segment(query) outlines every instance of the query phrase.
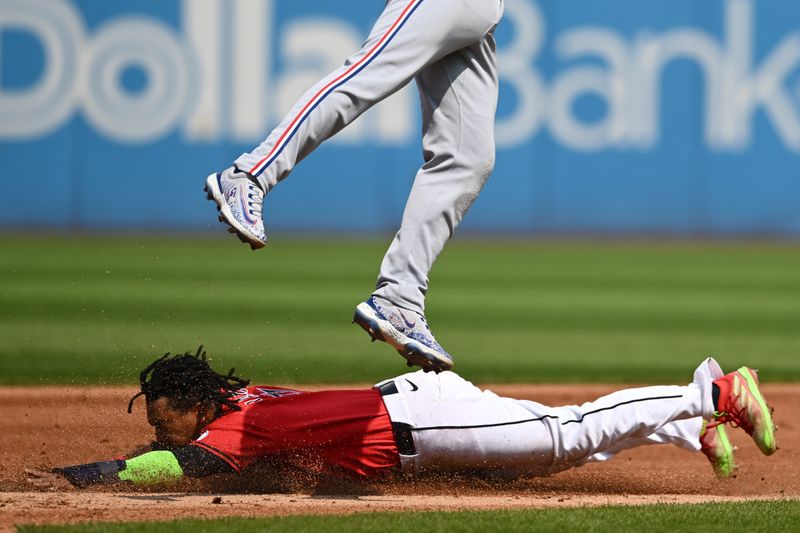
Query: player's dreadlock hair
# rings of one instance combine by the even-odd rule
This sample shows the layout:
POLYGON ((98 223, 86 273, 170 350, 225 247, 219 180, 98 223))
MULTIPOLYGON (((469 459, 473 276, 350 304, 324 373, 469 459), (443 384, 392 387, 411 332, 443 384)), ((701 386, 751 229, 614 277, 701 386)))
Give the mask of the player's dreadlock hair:
POLYGON ((207 405, 214 404, 218 410, 224 405, 236 410, 240 409, 231 398, 234 391, 247 386, 250 382, 234 375, 235 368, 231 368, 227 375, 218 374, 208 364, 206 353, 201 345, 195 354, 187 352, 183 354, 171 356, 169 352, 152 363, 140 373, 140 382, 141 390, 130 399, 127 413, 131 413, 134 400, 143 394, 148 403, 162 397, 166 397, 173 408, 187 410, 199 403, 207 405))

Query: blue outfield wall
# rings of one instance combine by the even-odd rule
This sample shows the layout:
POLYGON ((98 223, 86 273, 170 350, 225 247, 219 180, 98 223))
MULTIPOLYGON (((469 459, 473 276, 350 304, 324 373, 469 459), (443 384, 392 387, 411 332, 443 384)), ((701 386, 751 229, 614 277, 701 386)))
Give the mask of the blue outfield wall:
MULTIPOLYGON (((501 91, 497 122, 497 169, 462 227, 474 231, 529 233, 632 233, 692 235, 800 235, 800 2, 793 0, 604 0, 507 0, 504 19, 497 30, 501 91)), ((0 227, 221 229, 201 190, 204 177, 258 143, 279 120, 301 92, 359 48, 383 2, 301 0, 0 0, 0 169, 6 201, 0 213, 0 227)), ((417 96, 413 85, 365 115, 303 162, 267 199, 266 222, 274 230, 392 231, 397 225, 421 155, 417 96)))

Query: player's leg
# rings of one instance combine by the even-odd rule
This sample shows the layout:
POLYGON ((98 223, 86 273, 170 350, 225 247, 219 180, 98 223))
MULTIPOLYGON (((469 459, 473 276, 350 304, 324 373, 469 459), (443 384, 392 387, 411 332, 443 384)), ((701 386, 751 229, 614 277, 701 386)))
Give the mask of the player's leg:
MULTIPOLYGON (((760 390, 756 373, 745 367, 725 375, 713 359, 709 359, 696 370, 694 382, 687 387, 682 398, 656 400, 660 388, 633 389, 616 393, 579 407, 557 408, 568 412, 559 414, 559 423, 553 425, 556 461, 553 466, 565 468, 591 461, 606 460, 622 450, 646 444, 671 443, 688 450, 703 451, 719 477, 727 477, 733 474, 735 467, 733 449, 724 424, 729 422, 747 432, 765 456, 777 450, 771 413, 760 390), (572 414, 578 415, 580 422, 567 429, 572 414), (674 405, 677 413, 664 418, 674 405), (693 411, 697 418, 687 418, 693 411), (641 409, 630 408, 641 403, 641 409), (664 424, 657 424, 660 419, 666 420, 664 424)), ((662 394, 669 395, 669 389, 663 389, 662 394)))
POLYGON ((719 478, 731 477, 736 469, 733 445, 729 438, 725 422, 729 422, 748 433, 763 454, 770 455, 778 449, 775 434, 776 428, 772 420, 772 414, 759 388, 757 372, 745 367, 724 376, 718 365, 709 363, 708 367, 713 380, 712 393, 715 412, 712 417, 681 420, 669 423, 644 438, 630 438, 619 441, 616 445, 586 458, 583 462, 606 461, 623 450, 649 444, 672 444, 688 450, 701 450, 710 463, 719 478))
POLYGON ((502 398, 488 391, 482 391, 449 371, 438 375, 421 373, 410 374, 394 380, 403 401, 384 396, 392 420, 411 424, 418 456, 403 460, 417 469, 444 468, 514 467, 529 473, 546 473, 576 466, 603 453, 612 453, 628 446, 660 441, 677 443, 681 440, 687 445, 699 436, 699 425, 689 422, 680 425, 675 422, 710 418, 714 412, 712 385, 714 377, 721 372, 713 360, 707 360, 696 370, 694 382, 687 386, 649 387, 619 391, 582 405, 551 408, 531 401, 502 398))
POLYGON ((438 373, 418 371, 393 378, 376 386, 384 394, 383 399, 393 423, 409 425, 416 453, 401 456, 402 470, 410 472, 474 469, 512 469, 534 474, 544 474, 553 461, 553 450, 551 433, 544 420, 549 408, 539 404, 501 397, 489 391, 483 391, 451 371, 438 373))
POLYGON ((452 367, 452 358, 436 341, 424 318, 424 300, 428 287, 428 275, 435 260, 478 195, 492 170, 495 156, 494 125, 498 89, 494 35, 490 32, 480 42, 457 51, 424 68, 416 79, 421 98, 423 117, 423 147, 425 162, 416 177, 405 208, 400 228, 382 262, 376 290, 370 299, 357 307, 354 319, 376 339, 388 341, 410 362, 432 370, 446 370, 452 367))
MULTIPOLYGON (((695 370, 694 381, 687 386, 660 386, 629 389, 616 392, 579 406, 568 406, 553 408, 548 422, 553 433, 554 465, 572 465, 581 464, 597 454, 608 453, 644 442, 660 440, 667 442, 666 433, 670 428, 680 428, 694 433, 697 443, 695 449, 699 449, 699 438, 702 422, 691 423, 685 426, 673 426, 674 422, 693 419, 699 420, 712 418, 714 411, 712 388, 713 379, 723 374, 714 360, 708 359, 695 370)), ((683 436, 684 440, 691 441, 692 437, 683 436)))
POLYGON ((277 128, 254 151, 240 155, 232 169, 209 177, 207 184, 209 195, 217 202, 224 220, 237 233, 254 247, 263 247, 265 238, 259 211, 263 195, 289 174, 296 164, 325 140, 343 128, 371 106, 405 86, 424 67, 453 51, 481 40, 498 20, 502 0, 389 0, 361 50, 348 58, 344 65, 319 82, 302 96, 277 128))
POLYGON ((703 427, 703 418, 697 417, 668 423, 653 433, 644 437, 625 439, 610 447, 586 458, 586 462, 592 462, 605 461, 610 459, 620 452, 629 449, 647 445, 664 444, 672 444, 688 451, 700 451, 700 442, 699 438, 703 427))
POLYGON ((689 451, 702 451, 710 463, 716 475, 721 478, 728 478, 733 474, 736 468, 734 457, 734 450, 723 425, 707 427, 707 421, 700 418, 695 418, 673 422, 666 425, 647 437, 626 439, 608 449, 590 456, 577 463, 561 463, 552 467, 548 473, 554 473, 587 463, 608 461, 624 450, 650 445, 663 444, 672 444, 689 451))

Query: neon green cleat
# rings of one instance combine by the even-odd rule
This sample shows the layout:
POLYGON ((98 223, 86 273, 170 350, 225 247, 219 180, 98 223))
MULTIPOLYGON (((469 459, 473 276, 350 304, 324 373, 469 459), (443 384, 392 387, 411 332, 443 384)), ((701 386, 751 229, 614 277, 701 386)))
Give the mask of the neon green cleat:
POLYGON ((736 371, 728 374, 714 381, 720 390, 718 410, 714 415, 714 421, 719 424, 728 423, 735 427, 741 427, 750 435, 763 454, 771 455, 778 449, 775 437, 775 427, 770 410, 759 388, 758 375, 755 371, 747 367, 742 367, 736 371))
POLYGON ((718 478, 723 479, 731 477, 734 473, 736 469, 734 458, 734 453, 735 449, 729 440, 725 426, 717 421, 704 421, 703 428, 700 436, 701 450, 706 456, 710 462, 718 478))

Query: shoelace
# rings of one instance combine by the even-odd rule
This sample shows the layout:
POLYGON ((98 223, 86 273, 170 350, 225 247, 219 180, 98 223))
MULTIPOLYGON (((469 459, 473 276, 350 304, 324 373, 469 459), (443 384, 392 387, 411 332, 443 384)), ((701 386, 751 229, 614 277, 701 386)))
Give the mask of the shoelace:
POLYGON ((717 412, 714 413, 715 421, 717 424, 722 423, 729 423, 732 427, 736 428, 740 427, 750 434, 754 428, 752 424, 746 417, 746 406, 743 405, 737 409, 731 407, 735 407, 735 402, 730 398, 725 407, 726 407, 725 411, 717 412))
POLYGON ((422 324, 429 337, 431 343, 433 348, 439 351, 446 353, 444 349, 436 340, 425 318, 421 316, 419 320, 422 324))
POLYGON ((422 324, 423 325, 425 330, 432 335, 430 328, 427 323, 424 317, 422 316, 421 315, 418 319, 422 324))
POLYGON ((252 182, 248 184, 248 199, 253 201, 248 201, 247 204, 248 205, 250 214, 260 220, 262 213, 264 192, 252 182))

